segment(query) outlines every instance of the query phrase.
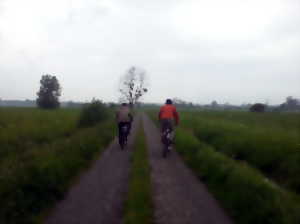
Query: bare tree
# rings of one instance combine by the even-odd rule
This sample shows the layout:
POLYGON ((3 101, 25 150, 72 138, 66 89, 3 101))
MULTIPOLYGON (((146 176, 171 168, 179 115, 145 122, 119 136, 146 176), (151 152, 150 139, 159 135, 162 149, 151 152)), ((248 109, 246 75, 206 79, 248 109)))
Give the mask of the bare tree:
POLYGON ((120 82, 120 86, 119 90, 121 94, 121 98, 124 102, 125 99, 131 106, 135 105, 144 94, 148 92, 146 80, 146 73, 145 71, 141 69, 137 69, 136 67, 132 66, 121 78, 120 82))

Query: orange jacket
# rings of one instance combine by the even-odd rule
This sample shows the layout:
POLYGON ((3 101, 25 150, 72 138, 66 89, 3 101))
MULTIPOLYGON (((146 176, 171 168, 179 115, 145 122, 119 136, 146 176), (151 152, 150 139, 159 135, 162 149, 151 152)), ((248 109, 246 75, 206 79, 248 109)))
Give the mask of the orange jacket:
POLYGON ((159 116, 159 120, 164 119, 175 119, 176 124, 180 123, 179 122, 179 116, 175 106, 174 106, 170 104, 167 104, 163 106, 160 109, 159 116))

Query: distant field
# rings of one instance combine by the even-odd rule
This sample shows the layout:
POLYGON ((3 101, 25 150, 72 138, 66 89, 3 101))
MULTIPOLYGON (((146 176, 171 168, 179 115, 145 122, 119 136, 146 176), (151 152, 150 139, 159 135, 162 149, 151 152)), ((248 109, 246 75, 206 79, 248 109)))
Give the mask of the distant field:
POLYGON ((293 135, 297 135, 300 136, 300 113, 261 113, 239 112, 233 112, 235 111, 227 112, 202 111, 200 112, 183 112, 181 113, 184 123, 193 121, 195 119, 198 121, 208 120, 218 122, 224 122, 222 121, 231 122, 236 124, 243 125, 249 128, 258 128, 266 130, 283 131, 293 135))
MULTIPOLYGON (((176 132, 175 147, 185 161, 206 184, 210 190, 229 212, 237 223, 273 223, 300 223, 300 181, 299 177, 300 169, 300 114, 294 113, 261 113, 239 112, 189 111, 179 111, 181 118, 180 125, 176 132)), ((153 119, 157 121, 157 110, 148 112, 153 119)))
POLYGON ((76 122, 79 116, 80 110, 58 110, 48 111, 31 108, 0 108, 0 144, 1 148, 0 153, 0 161, 10 153, 18 151, 23 151, 27 148, 31 148, 36 145, 44 143, 48 143, 58 138, 62 138, 73 134, 76 130, 76 122))
POLYGON ((78 128, 77 124, 81 110, 71 110, 67 109, 51 110, 42 110, 35 108, 0 108, 0 209, 0 223, 33 223, 38 222, 37 217, 43 209, 47 208, 58 199, 62 196, 70 181, 82 168, 87 166, 90 160, 108 144, 114 136, 115 132, 112 121, 112 117, 90 128, 78 128))

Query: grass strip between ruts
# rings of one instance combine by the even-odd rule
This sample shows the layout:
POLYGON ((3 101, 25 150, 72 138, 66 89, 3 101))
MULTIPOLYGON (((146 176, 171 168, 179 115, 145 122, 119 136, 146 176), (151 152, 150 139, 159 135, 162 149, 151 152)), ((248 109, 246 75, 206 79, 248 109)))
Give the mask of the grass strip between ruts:
POLYGON ((139 133, 135 141, 133 152, 131 159, 132 164, 130 173, 129 186, 127 198, 125 204, 124 224, 139 224, 141 223, 148 224, 153 223, 153 207, 150 177, 150 167, 148 159, 147 150, 145 142, 145 136, 141 126, 138 132, 139 133))

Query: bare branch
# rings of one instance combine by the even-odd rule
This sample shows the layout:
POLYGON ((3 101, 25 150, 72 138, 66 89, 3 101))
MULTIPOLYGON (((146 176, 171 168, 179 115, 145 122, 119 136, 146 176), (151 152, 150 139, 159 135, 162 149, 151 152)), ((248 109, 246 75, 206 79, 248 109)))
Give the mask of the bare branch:
POLYGON ((121 77, 120 83, 120 87, 119 91, 122 97, 120 98, 124 99, 125 98, 132 105, 136 104, 143 95, 148 92, 148 90, 145 85, 146 76, 146 72, 145 71, 141 69, 137 69, 137 68, 133 66, 123 75, 125 76, 121 77))

